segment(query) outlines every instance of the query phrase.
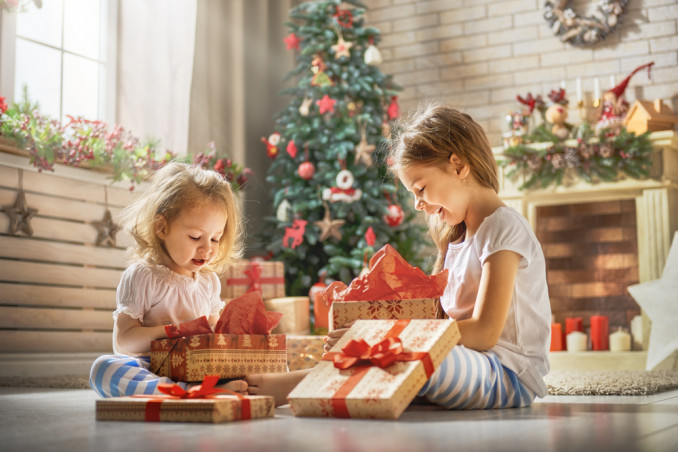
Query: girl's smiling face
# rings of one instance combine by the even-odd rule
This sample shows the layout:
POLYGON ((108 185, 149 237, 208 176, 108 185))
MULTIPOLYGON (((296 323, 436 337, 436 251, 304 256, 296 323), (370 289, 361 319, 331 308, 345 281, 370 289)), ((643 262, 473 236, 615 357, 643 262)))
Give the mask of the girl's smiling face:
POLYGON ((194 206, 185 206, 175 220, 169 224, 164 218, 160 217, 156 226, 156 233, 163 243, 168 256, 165 265, 177 273, 192 277, 194 273, 209 263, 219 254, 219 242, 223 234, 227 219, 225 208, 213 201, 207 201, 194 206))
POLYGON ((468 165, 464 165, 453 155, 445 166, 412 165, 399 171, 399 177, 405 188, 414 195, 414 206, 416 210, 423 211, 427 215, 438 215, 442 221, 450 225, 455 225, 465 221, 470 202, 466 181, 468 175, 468 165))

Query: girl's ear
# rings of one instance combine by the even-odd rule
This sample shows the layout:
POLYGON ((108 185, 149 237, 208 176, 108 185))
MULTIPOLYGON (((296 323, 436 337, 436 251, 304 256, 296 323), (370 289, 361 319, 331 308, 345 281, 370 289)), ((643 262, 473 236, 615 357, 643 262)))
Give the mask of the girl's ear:
POLYGON ((158 214, 154 219, 154 226, 155 234, 162 240, 166 239, 168 232, 168 225, 166 220, 164 216, 158 214))
POLYGON ((470 171, 469 165, 465 163, 460 159, 454 153, 450 156, 449 160, 456 173, 461 179, 465 179, 468 175, 470 171))

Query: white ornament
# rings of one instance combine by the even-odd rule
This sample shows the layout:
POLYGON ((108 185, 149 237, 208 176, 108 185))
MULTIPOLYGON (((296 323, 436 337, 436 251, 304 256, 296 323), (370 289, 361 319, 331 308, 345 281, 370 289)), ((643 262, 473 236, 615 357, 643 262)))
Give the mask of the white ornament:
POLYGON ((378 49, 373 45, 369 45, 364 54, 364 58, 365 64, 370 65, 378 65, 382 63, 382 58, 380 53, 378 49))
POLYGON ((335 181, 338 188, 345 190, 352 188, 354 181, 354 177, 350 171, 346 170, 341 170, 337 175, 335 181))
POLYGON ((341 170, 336 177, 336 187, 323 189, 322 198, 327 201, 334 202, 340 201, 345 202, 354 202, 361 198, 362 192, 359 188, 355 189, 352 188, 354 181, 354 176, 349 170, 341 170))
POLYGON ((281 222, 288 222, 290 218, 289 211, 291 209, 291 205, 285 198, 279 205, 276 211, 276 218, 281 222))

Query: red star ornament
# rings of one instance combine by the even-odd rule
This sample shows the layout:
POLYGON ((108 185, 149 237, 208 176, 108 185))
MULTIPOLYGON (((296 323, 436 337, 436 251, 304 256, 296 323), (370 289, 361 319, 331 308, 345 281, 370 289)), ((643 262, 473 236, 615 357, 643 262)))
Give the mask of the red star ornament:
POLYGON ((284 40, 287 50, 293 49, 300 50, 300 48, 299 43, 302 41, 293 33, 289 34, 284 40))
POLYGON ((325 94, 322 99, 316 101, 317 106, 318 104, 320 114, 323 114, 329 111, 329 112, 334 113, 334 108, 337 101, 331 98, 326 94, 325 94))

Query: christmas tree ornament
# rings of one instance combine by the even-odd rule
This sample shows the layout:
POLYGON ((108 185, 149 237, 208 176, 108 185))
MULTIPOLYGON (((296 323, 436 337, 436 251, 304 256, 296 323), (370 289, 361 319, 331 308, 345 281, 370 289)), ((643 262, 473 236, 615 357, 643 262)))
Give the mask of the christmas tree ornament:
POLYGON ((19 232, 23 232, 27 236, 31 237, 33 234, 33 230, 30 222, 33 217, 37 214, 38 210, 33 208, 28 207, 26 200, 25 193, 23 189, 23 170, 19 170, 19 190, 15 202, 12 206, 6 206, 2 208, 9 218, 9 224, 8 235, 17 236, 19 232))
POLYGON ((361 140, 355 148, 356 155, 355 153, 354 163, 363 162, 367 167, 372 166, 373 163, 372 158, 372 154, 376 149, 376 145, 367 143, 366 124, 362 121, 358 121, 361 136, 361 140))
POLYGON ((325 94, 322 99, 316 101, 317 106, 318 104, 320 114, 323 114, 327 112, 334 113, 335 109, 336 100, 331 98, 326 94, 325 94))
POLYGON ((300 164, 298 168, 298 173, 301 178, 308 181, 312 179, 315 173, 315 167, 312 162, 307 161, 300 164))
POLYGON ((336 34, 337 32, 338 39, 336 44, 331 46, 331 48, 334 53, 334 58, 338 59, 342 57, 350 58, 350 50, 354 43, 347 41, 345 41, 341 32, 338 28, 335 28, 336 34))
POLYGON ((351 28, 353 25, 353 14, 351 10, 345 9, 341 9, 338 5, 333 16, 337 23, 343 27, 347 28, 351 28))
POLYGON ((311 63, 311 70, 314 74, 311 80, 311 85, 320 87, 333 86, 334 84, 330 78, 325 72, 326 65, 320 55, 315 55, 311 63))
POLYGON ((111 212, 108 207, 107 187, 104 185, 105 199, 105 206, 106 208, 103 219, 99 221, 92 222, 91 225, 94 226, 98 233, 95 243, 98 246, 116 247, 116 240, 115 236, 120 227, 113 221, 111 212))
POLYGON ((376 239, 376 236, 372 227, 370 226, 367 230, 365 234, 365 239, 368 246, 373 247, 374 247, 376 239))
POLYGON ((394 227, 401 225, 404 219, 404 211, 398 204, 392 204, 387 207, 388 212, 383 218, 384 220, 389 226, 394 227))
POLYGON ((288 200, 284 199, 279 205, 276 211, 276 218, 281 222, 288 222, 290 218, 290 212, 292 207, 288 200))
POLYGON ((278 145, 280 142, 281 136, 278 132, 274 132, 274 133, 270 135, 267 140, 264 136, 260 140, 266 144, 266 149, 267 155, 271 158, 275 158, 278 154, 279 148, 278 150, 278 145))
POLYGON ((353 174, 346 169, 342 169, 337 175, 335 180, 336 186, 324 189, 323 192, 322 198, 327 201, 334 202, 340 201, 350 203, 359 200, 362 196, 362 192, 360 188, 355 189, 353 188, 354 178, 353 174))
POLYGON ((306 97, 302 102, 298 110, 300 114, 300 115, 305 117, 309 115, 310 111, 310 107, 312 104, 313 100, 314 99, 306 97))
POLYGON ((327 203, 323 203, 325 210, 323 220, 314 223, 321 231, 319 239, 323 242, 331 237, 337 238, 336 239, 341 241, 342 235, 339 228, 345 224, 345 220, 339 219, 332 219, 330 209, 327 203))
POLYGON ((295 158, 297 154, 298 150, 294 141, 295 140, 290 140, 287 146, 286 150, 288 154, 289 154, 291 158, 295 158))
POLYGON ((300 50, 300 45, 301 40, 297 37, 295 33, 291 33, 291 34, 287 36, 284 40, 284 41, 286 45, 286 49, 289 50, 291 49, 300 50))
POLYGON ((374 66, 378 65, 382 63, 382 57, 379 51, 376 46, 374 46, 372 36, 369 39, 369 45, 364 53, 364 60, 365 64, 369 65, 374 66))
POLYGON ((305 229, 307 224, 306 220, 299 219, 295 219, 291 227, 285 227, 285 234, 282 239, 282 246, 286 248, 290 248, 294 249, 298 246, 303 242, 303 237, 305 233, 305 229), (292 239, 292 243, 290 244, 290 239, 292 239))
POLYGON ((397 100, 397 96, 391 96, 391 101, 387 109, 388 118, 392 121, 393 120, 399 117, 399 106, 397 100))

